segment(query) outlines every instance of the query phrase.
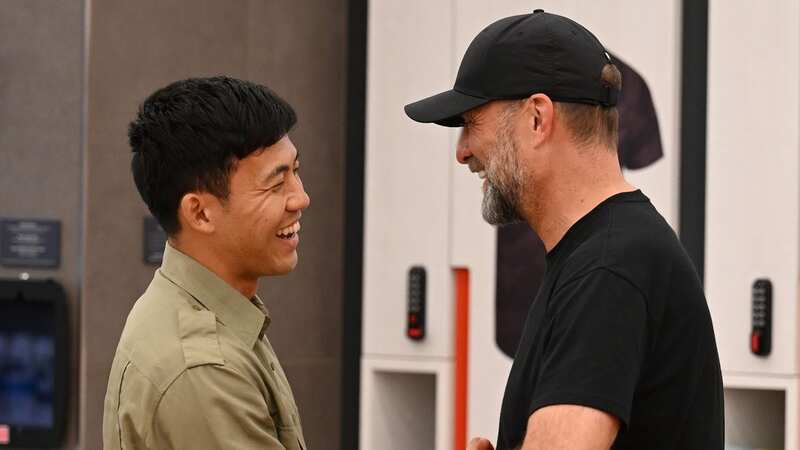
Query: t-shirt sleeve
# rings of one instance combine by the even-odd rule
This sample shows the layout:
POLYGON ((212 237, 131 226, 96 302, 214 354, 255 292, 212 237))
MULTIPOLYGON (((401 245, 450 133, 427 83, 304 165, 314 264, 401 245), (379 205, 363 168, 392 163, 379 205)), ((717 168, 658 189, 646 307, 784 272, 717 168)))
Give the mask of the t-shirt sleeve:
POLYGON ((543 351, 541 368, 530 408, 530 414, 545 406, 561 404, 581 405, 604 411, 619 418, 625 425, 629 423, 632 401, 643 362, 647 330, 647 315, 645 299, 637 288, 625 279, 607 269, 597 269, 560 287, 549 300, 548 308, 551 320, 543 351))

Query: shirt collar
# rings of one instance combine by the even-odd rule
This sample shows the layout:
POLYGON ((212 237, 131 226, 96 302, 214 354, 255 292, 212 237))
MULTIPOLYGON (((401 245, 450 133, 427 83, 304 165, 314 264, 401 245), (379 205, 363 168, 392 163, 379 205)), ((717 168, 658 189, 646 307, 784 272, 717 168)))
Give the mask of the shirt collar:
MULTIPOLYGON (((214 273, 189 256, 176 249, 167 243, 165 249, 161 266, 159 272, 169 280, 186 291, 201 305, 215 314, 219 322, 233 330, 248 346, 252 347, 266 329, 271 321, 266 308, 263 313, 258 306, 224 281, 214 273)), ((262 302, 256 295, 255 300, 262 302)))

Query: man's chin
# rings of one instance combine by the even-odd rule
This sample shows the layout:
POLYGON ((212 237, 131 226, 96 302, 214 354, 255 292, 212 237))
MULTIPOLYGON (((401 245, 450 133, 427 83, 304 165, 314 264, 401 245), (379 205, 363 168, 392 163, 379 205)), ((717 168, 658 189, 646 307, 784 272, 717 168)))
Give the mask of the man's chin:
POLYGON ((291 255, 285 257, 277 261, 273 261, 273 264, 268 269, 265 274, 265 276, 277 276, 286 275, 292 272, 296 267, 298 263, 298 256, 296 251, 293 251, 291 255))
POLYGON ((496 188, 490 186, 484 194, 482 205, 482 215, 485 221, 491 225, 507 225, 523 221, 516 208, 499 193, 496 188))
POLYGON ((522 218, 517 215, 511 216, 499 216, 493 213, 484 212, 483 215, 484 220, 489 224, 495 226, 500 226, 509 225, 517 223, 524 222, 522 218))

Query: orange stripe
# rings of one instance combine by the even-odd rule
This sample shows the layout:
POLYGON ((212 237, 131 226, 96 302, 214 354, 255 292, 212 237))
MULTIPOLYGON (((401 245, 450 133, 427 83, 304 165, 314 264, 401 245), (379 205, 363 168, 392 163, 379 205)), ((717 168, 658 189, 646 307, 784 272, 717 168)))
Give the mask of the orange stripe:
POLYGON ((468 355, 469 319, 469 269, 454 269, 455 281, 455 295, 456 299, 455 312, 455 397, 454 428, 454 450, 463 450, 467 448, 467 431, 468 355))

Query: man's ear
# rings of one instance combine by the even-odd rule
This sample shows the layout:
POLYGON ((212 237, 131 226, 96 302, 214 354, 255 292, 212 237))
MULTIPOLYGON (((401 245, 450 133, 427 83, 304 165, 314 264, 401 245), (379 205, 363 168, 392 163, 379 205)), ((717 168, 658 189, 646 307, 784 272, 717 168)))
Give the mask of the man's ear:
POLYGON ((526 124, 527 130, 532 135, 532 144, 537 145, 547 140, 553 132, 553 128, 555 111, 555 106, 549 97, 544 94, 538 93, 532 95, 524 100, 523 109, 527 122, 526 124))
POLYGON ((201 233, 206 234, 213 233, 215 229, 214 216, 212 210, 218 201, 215 196, 209 193, 199 192, 189 192, 182 197, 178 208, 178 216, 182 227, 186 227, 201 233))

